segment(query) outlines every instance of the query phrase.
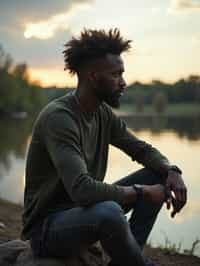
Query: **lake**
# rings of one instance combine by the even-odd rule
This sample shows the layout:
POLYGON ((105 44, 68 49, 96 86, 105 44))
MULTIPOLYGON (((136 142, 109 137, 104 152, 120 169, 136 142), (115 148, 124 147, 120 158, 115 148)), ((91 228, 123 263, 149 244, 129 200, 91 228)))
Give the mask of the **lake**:
MULTIPOLYGON (((176 164, 182 168, 184 175, 184 179, 188 187, 188 201, 187 205, 174 219, 170 218, 169 212, 164 205, 159 215, 156 223, 149 237, 149 242, 153 245, 170 245, 174 244, 178 247, 181 243, 181 250, 190 249, 193 243, 197 238, 200 239, 200 140, 200 118, 179 117, 181 118, 173 117, 169 118, 163 117, 157 118, 143 117, 123 117, 133 134, 142 139, 150 143, 157 148, 170 159, 173 164, 176 164)), ((0 197, 23 205, 24 175, 25 159, 28 144, 30 140, 32 126, 34 118, 18 119, 0 119, 0 197)), ((105 181, 110 183, 128 174, 141 168, 142 166, 133 161, 125 154, 111 145, 109 152, 109 156, 108 167, 105 181)), ((195 249, 195 254, 200 256, 200 245, 195 249)))

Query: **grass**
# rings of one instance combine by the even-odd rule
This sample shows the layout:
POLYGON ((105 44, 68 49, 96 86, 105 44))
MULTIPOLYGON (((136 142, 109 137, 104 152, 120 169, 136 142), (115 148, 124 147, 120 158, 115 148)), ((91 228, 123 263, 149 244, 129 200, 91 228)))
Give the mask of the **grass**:
MULTIPOLYGON (((162 114, 167 115, 178 115, 191 116, 200 115, 200 104, 194 103, 180 103, 176 104, 168 104, 164 113, 162 114)), ((154 110, 152 105, 144 105, 144 108, 142 112, 137 112, 136 107, 135 105, 127 104, 123 104, 120 109, 121 111, 129 113, 142 115, 142 114, 146 115, 147 114, 155 114, 155 110, 154 110)))
MULTIPOLYGON (((163 233, 165 239, 164 244, 160 244, 158 247, 166 253, 171 255, 178 254, 182 254, 191 256, 195 256, 195 252, 200 243, 200 239, 198 238, 195 239, 192 243, 192 244, 191 248, 187 249, 182 249, 182 241, 179 241, 179 243, 174 243, 168 238, 167 234, 163 233)), ((147 245, 150 247, 152 247, 151 241, 149 241, 147 245)))

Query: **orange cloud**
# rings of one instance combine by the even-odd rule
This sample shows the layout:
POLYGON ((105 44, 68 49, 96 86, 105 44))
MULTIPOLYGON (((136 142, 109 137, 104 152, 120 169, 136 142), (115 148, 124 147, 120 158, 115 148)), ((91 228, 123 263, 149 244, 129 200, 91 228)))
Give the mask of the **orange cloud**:
POLYGON ((31 68, 29 69, 30 79, 33 81, 39 81, 41 85, 45 87, 49 86, 66 87, 64 86, 74 87, 76 84, 76 77, 73 77, 68 74, 69 73, 65 71, 60 68, 56 67, 54 68, 31 68))

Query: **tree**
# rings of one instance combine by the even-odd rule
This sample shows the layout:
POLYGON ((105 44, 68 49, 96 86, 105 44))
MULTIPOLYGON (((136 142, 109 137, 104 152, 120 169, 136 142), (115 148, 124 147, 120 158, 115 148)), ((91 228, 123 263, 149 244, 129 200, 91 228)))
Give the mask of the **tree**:
POLYGON ((159 113, 163 113, 165 110, 167 106, 168 100, 166 94, 162 92, 157 92, 154 97, 153 100, 153 106, 156 112, 159 113))
POLYGON ((20 63, 12 67, 13 61, 10 55, 5 53, 5 52, 0 44, 0 113, 7 113, 19 111, 23 111, 32 112, 38 109, 48 101, 48 95, 43 91, 39 85, 35 85, 31 83, 29 78, 28 67, 26 63, 20 63))
POLYGON ((139 112, 143 112, 144 108, 144 98, 143 94, 140 93, 140 94, 135 95, 135 101, 136 111, 139 112))

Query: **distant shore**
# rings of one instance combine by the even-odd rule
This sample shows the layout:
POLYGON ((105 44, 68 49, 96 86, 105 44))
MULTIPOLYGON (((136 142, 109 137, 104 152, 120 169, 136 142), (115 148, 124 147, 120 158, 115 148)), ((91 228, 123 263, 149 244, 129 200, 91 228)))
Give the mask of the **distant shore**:
POLYGON ((183 117, 181 116, 188 117, 196 117, 200 118, 200 104, 194 103, 193 104, 189 103, 179 103, 175 104, 168 104, 166 108, 163 112, 156 112, 153 107, 152 105, 144 105, 142 109, 139 112, 134 104, 121 104, 121 106, 119 110, 115 109, 115 111, 118 115, 123 116, 129 116, 148 117, 154 117, 158 116, 169 117, 183 117))
MULTIPOLYGON (((166 108, 163 112, 156 112, 153 107, 152 105, 144 105, 141 110, 137 110, 137 108, 135 104, 126 104, 122 103, 119 109, 114 109, 114 112, 121 116, 125 117, 123 116, 146 117, 181 117, 181 116, 188 117, 196 117, 200 118, 200 104, 194 103, 184 103, 168 104, 166 108)), ((0 110, 0 117, 20 118, 21 119, 26 118, 29 114, 25 111, 14 112, 8 111, 0 110)))
MULTIPOLYGON (((21 218, 23 210, 23 207, 19 205, 10 202, 2 199, 0 199, 0 243, 6 242, 6 241, 19 238, 20 237, 21 225, 21 218)), ((175 266, 179 266, 177 265, 186 266, 199 266, 200 264, 200 258, 199 258, 195 256, 191 256, 174 253, 165 249, 158 248, 154 248, 147 246, 144 251, 146 255, 152 259, 161 266, 168 266, 166 265, 175 266), (170 264, 167 263, 170 262, 170 264)))

